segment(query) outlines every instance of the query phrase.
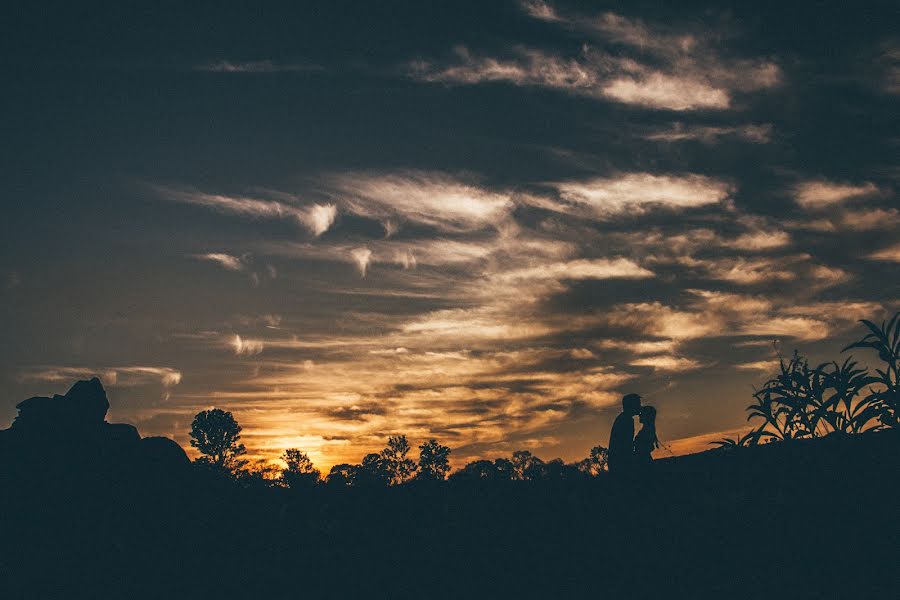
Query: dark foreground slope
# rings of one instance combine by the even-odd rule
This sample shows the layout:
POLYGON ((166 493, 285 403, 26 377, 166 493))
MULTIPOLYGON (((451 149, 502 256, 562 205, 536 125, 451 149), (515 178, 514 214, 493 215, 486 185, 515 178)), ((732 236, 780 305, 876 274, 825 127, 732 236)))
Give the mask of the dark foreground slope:
POLYGON ((731 453, 712 452, 658 462, 643 480, 624 482, 605 477, 534 482, 458 481, 380 489, 317 487, 302 491, 238 485, 186 467, 166 443, 144 443, 130 434, 113 435, 95 421, 93 437, 47 437, 40 448, 0 439, 0 578, 3 598, 391 598, 406 597, 439 598, 693 597, 714 594, 725 597, 898 597, 900 436, 894 431, 748 448, 731 453))

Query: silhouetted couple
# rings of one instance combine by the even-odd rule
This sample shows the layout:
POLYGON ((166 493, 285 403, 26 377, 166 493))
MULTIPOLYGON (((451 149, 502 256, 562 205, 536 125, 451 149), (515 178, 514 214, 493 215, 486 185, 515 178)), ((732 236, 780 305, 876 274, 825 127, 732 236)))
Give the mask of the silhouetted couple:
POLYGON ((611 431, 608 452, 608 467, 611 473, 631 473, 649 465, 652 461, 652 452, 659 447, 655 424, 656 412, 655 408, 651 406, 641 406, 641 397, 637 394, 627 394, 622 398, 623 412, 617 416, 611 431), (633 417, 639 416, 642 427, 635 437, 633 417))

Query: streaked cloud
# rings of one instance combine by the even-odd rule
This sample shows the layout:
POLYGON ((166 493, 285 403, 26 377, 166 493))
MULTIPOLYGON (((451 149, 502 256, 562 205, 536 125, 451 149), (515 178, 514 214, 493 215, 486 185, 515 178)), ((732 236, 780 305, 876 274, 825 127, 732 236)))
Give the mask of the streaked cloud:
POLYGON ((629 303, 617 305, 607 316, 607 320, 612 326, 628 328, 645 335, 666 338, 677 341, 688 340, 719 334, 723 331, 724 319, 719 314, 704 314, 698 311, 682 310, 665 305, 660 302, 647 302, 643 303, 629 303))
POLYGON ((830 334, 830 329, 825 322, 810 318, 798 317, 775 317, 765 320, 746 322, 739 325, 737 331, 741 334, 747 335, 764 336, 771 338, 792 337, 797 339, 810 341, 825 339, 830 334))
POLYGON ((854 184, 821 180, 812 180, 800 183, 795 186, 793 191, 795 201, 802 207, 808 209, 815 209, 841 203, 854 198, 875 194, 879 192, 879 188, 869 181, 859 184, 854 184))
POLYGON ((310 230, 315 236, 319 236, 327 231, 334 222, 337 211, 336 206, 329 204, 322 205, 314 204, 297 216, 310 230))
POLYGON ((260 340, 244 338, 237 334, 235 334, 229 341, 230 346, 236 355, 256 355, 261 353, 265 346, 264 342, 260 340))
POLYGON ((371 261, 372 251, 367 248, 356 248, 350 251, 353 260, 356 264, 361 276, 365 278, 368 267, 371 261))
POLYGON ((772 124, 748 124, 736 126, 711 126, 693 125, 680 122, 676 122, 666 128, 658 129, 640 136, 645 139, 654 141, 671 143, 686 141, 697 141, 707 144, 714 144, 720 142, 724 138, 740 139, 751 143, 760 144, 770 143, 773 130, 772 124))
POLYGON ((224 253, 207 253, 194 255, 194 258, 215 263, 227 270, 240 271, 244 269, 244 263, 242 258, 224 253))
POLYGON ((178 370, 167 367, 141 366, 89 367, 54 366, 25 367, 19 374, 19 380, 24 382, 63 383, 70 384, 77 379, 87 379, 95 376, 100 378, 105 386, 114 387, 130 387, 151 384, 159 384, 165 387, 177 386, 182 381, 182 373, 178 370))
POLYGON ((505 219, 514 206, 509 194, 489 190, 443 173, 415 171, 397 173, 349 173, 332 176, 328 180, 333 194, 350 213, 384 222, 394 219, 428 225, 443 231, 454 232, 470 231, 492 226, 505 219))
POLYGON ((299 63, 278 63, 270 60, 244 61, 219 60, 205 63, 194 66, 195 71, 215 73, 296 73, 322 70, 322 66, 299 63))
POLYGON ((311 204, 304 206, 297 206, 279 201, 242 196, 232 196, 206 193, 193 190, 156 186, 158 193, 169 200, 206 207, 217 212, 258 219, 292 219, 306 228, 315 236, 319 236, 330 228, 336 218, 336 207, 332 204, 311 204))
POLYGON ((678 341, 672 339, 656 340, 608 339, 599 342, 599 347, 606 349, 615 349, 626 350, 632 354, 641 355, 658 355, 674 352, 678 345, 678 341))
POLYGON ((615 52, 607 52, 586 44, 577 56, 565 56, 519 45, 501 56, 480 56, 461 46, 455 49, 456 60, 443 63, 424 60, 413 61, 409 66, 409 75, 422 81, 466 85, 494 82, 504 82, 519 86, 534 86, 649 108, 680 111, 729 109, 733 103, 733 95, 774 87, 781 81, 781 71, 776 64, 768 60, 729 59, 716 50, 715 35, 669 33, 642 22, 609 12, 598 16, 577 15, 563 16, 548 2, 523 2, 522 7, 531 17, 576 31, 602 44, 618 46, 615 52))
POLYGON ((426 82, 468 85, 496 82, 504 82, 519 86, 545 87, 568 93, 657 109, 680 111, 707 109, 721 110, 731 107, 731 96, 727 88, 718 87, 702 77, 661 72, 629 59, 623 59, 588 49, 579 56, 568 58, 538 50, 519 47, 512 50, 510 58, 476 56, 464 47, 456 47, 455 52, 457 59, 455 63, 443 65, 421 60, 410 63, 409 76, 426 82))
POLYGON ((900 38, 894 37, 883 41, 880 45, 880 51, 877 59, 877 63, 881 71, 880 87, 886 92, 890 94, 900 94, 900 38))
POLYGON ((778 372, 779 366, 779 361, 774 359, 772 360, 763 360, 737 364, 735 367, 741 370, 757 371, 768 374, 774 374, 778 372))
POLYGON ((893 208, 884 209, 880 208, 875 208, 867 209, 863 208, 855 210, 846 210, 836 219, 840 227, 856 231, 890 230, 900 228, 900 210, 893 208))
POLYGON ((602 92, 604 96, 623 103, 679 111, 703 109, 724 109, 730 107, 730 98, 727 90, 711 86, 707 81, 689 79, 675 75, 654 72, 640 77, 621 77, 613 79, 604 85, 602 92))
POLYGON ((589 208, 595 215, 606 216, 623 213, 638 214, 657 207, 673 210, 681 210, 717 204, 727 198, 731 192, 731 186, 726 182, 695 174, 681 175, 660 175, 648 173, 627 173, 611 177, 599 178, 582 181, 564 181, 551 184, 558 192, 563 203, 548 203, 544 206, 557 208, 564 212, 570 211, 572 206, 589 208))
POLYGON ((651 367, 659 371, 674 372, 681 372, 695 370, 705 366, 703 364, 693 359, 668 355, 653 355, 632 360, 629 364, 636 366, 640 366, 651 367))
POLYGON ((508 281, 549 279, 560 280, 569 279, 573 280, 582 279, 613 279, 617 278, 638 279, 653 277, 655 273, 642 267, 633 261, 627 259, 620 258, 616 259, 597 259, 593 260, 583 259, 573 261, 544 264, 539 266, 503 272, 496 276, 500 279, 508 281))
POLYGON ((722 240, 722 245, 730 248, 754 251, 769 250, 788 247, 791 243, 791 235, 787 232, 776 228, 772 228, 767 230, 757 229, 740 235, 735 238, 722 240))
POLYGON ((869 254, 868 258, 879 261, 900 262, 900 243, 898 243, 869 254))
POLYGON ((520 0, 520 7, 531 17, 544 21, 553 22, 562 20, 556 13, 555 9, 549 4, 541 0, 520 0))

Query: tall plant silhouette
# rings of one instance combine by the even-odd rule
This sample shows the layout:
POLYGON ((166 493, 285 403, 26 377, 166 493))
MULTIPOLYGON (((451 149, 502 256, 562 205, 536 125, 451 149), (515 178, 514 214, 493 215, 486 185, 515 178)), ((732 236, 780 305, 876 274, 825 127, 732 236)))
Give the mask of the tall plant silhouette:
POLYGON ((866 336, 843 349, 845 351, 855 348, 868 348, 876 351, 880 360, 884 363, 884 367, 875 370, 879 377, 873 377, 871 391, 867 398, 873 411, 877 411, 883 425, 889 427, 900 427, 900 414, 897 409, 900 404, 900 310, 888 322, 882 322, 880 327, 868 320, 859 321, 870 331, 866 336))
POLYGON ((763 421, 756 430, 756 442, 764 438, 786 440, 804 437, 814 437, 818 435, 825 389, 824 365, 810 369, 809 362, 795 351, 792 357, 787 361, 782 358, 779 362, 780 372, 766 382, 762 388, 754 393, 755 403, 747 407, 749 413, 748 420, 757 419, 763 421))
POLYGON ((884 368, 876 369, 877 377, 871 374, 849 356, 842 364, 827 362, 812 368, 807 360, 796 351, 788 361, 780 357, 778 373, 754 393, 755 402, 747 407, 748 420, 756 420, 759 424, 752 432, 735 440, 722 440, 714 443, 722 447, 750 445, 765 441, 818 437, 832 433, 859 433, 866 430, 898 426, 898 398, 900 394, 900 371, 897 366, 900 355, 900 311, 888 322, 884 322, 880 327, 867 320, 860 321, 871 332, 860 340, 842 349, 873 348, 885 364, 884 368))

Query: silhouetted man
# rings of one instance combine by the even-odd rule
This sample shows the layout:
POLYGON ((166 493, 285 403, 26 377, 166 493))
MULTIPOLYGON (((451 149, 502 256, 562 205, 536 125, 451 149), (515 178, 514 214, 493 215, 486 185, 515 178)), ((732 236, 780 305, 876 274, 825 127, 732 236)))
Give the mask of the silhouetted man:
POLYGON ((634 423, 632 418, 640 413, 641 405, 641 397, 637 394, 627 394, 622 398, 623 411, 615 420, 611 431, 608 452, 608 468, 611 473, 621 473, 630 471, 633 463, 634 423))

